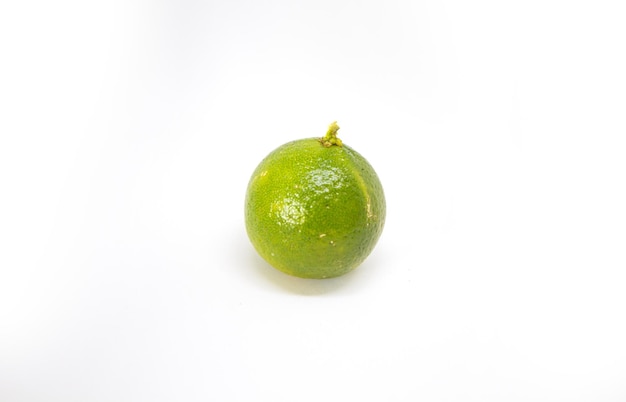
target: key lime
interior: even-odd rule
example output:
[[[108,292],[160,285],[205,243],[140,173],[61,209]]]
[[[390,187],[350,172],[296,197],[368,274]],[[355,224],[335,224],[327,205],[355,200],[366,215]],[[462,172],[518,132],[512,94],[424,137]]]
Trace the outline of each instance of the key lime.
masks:
[[[377,174],[365,158],[341,141],[337,136],[338,126],[336,122],[331,124],[325,136],[321,138],[309,138],[293,141],[280,146],[263,159],[253,173],[247,188],[245,203],[245,220],[248,236],[256,251],[271,265],[277,269],[293,276],[318,279],[336,277],[347,273],[363,262],[372,251],[380,236],[385,222],[386,207],[383,189]]]

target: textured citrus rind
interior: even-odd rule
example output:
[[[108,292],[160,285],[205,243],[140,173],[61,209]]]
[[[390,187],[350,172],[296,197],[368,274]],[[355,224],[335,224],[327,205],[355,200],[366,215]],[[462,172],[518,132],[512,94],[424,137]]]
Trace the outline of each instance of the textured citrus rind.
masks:
[[[386,211],[383,189],[377,174],[365,158],[348,146],[324,147],[316,137],[289,142],[272,151],[255,169],[247,188],[245,204],[245,219],[248,236],[258,253],[273,267],[288,274],[300,277],[321,279],[339,276],[351,271],[364,261],[374,248],[382,232]]]

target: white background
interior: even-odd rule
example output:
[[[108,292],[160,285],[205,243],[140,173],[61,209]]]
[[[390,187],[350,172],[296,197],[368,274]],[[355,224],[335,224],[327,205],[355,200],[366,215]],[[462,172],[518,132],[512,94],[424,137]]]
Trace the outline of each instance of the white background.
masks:
[[[2,2],[0,12],[0,402],[217,401],[626,401],[626,15],[620,1],[285,1],[88,1]],[[339,120],[341,139],[364,155],[376,169],[386,190],[388,213],[385,231],[371,257],[352,274],[320,282],[289,277],[271,268],[256,255],[245,235],[242,204],[247,182],[257,163],[274,148],[289,140],[322,135],[331,121]]]

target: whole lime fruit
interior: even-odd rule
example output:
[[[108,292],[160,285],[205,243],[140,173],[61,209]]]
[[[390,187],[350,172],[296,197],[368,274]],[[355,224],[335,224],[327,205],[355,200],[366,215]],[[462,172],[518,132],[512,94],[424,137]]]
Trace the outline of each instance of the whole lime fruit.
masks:
[[[245,222],[248,235],[257,252],[271,265],[282,272],[299,277],[320,279],[340,276],[354,269],[367,258],[380,237],[385,222],[386,206],[382,185],[375,171],[365,158],[337,138],[338,124],[333,122],[324,137],[301,139],[284,144],[270,153],[256,168],[248,184],[245,202]]]

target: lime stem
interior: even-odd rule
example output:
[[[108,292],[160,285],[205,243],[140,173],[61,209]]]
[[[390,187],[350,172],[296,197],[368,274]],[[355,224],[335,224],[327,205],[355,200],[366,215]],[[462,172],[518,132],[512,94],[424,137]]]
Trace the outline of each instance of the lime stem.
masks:
[[[330,147],[334,145],[342,147],[342,141],[337,136],[337,132],[340,128],[336,121],[331,123],[326,134],[320,141],[324,147]]]

